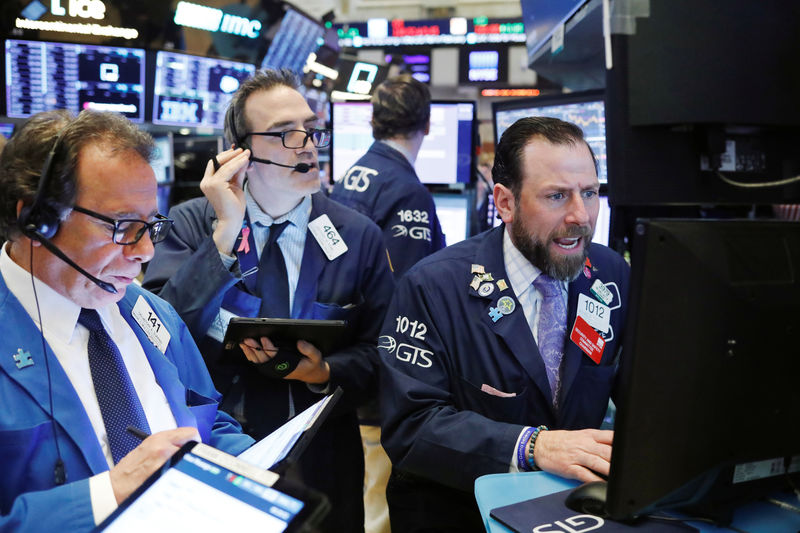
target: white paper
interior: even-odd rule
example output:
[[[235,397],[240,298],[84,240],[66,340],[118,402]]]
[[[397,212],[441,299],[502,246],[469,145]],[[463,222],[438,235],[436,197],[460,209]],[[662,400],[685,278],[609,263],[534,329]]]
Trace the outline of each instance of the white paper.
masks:
[[[305,410],[240,454],[238,458],[262,469],[268,469],[284,458],[302,434],[306,430],[312,425],[332,397],[332,395],[328,395]]]

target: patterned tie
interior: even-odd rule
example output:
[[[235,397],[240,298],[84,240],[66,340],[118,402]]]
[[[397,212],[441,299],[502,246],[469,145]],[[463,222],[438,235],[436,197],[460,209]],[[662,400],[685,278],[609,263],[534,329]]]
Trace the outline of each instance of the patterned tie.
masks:
[[[269,235],[261,256],[256,287],[257,293],[262,299],[260,311],[260,316],[272,318],[290,318],[289,299],[289,290],[287,272],[283,254],[277,242],[279,237],[289,223],[288,219],[281,223],[273,223],[270,227]]]
[[[558,406],[558,397],[560,390],[560,367],[563,356],[566,332],[566,308],[562,293],[561,282],[541,273],[533,283],[534,288],[542,294],[543,300],[539,314],[538,333],[538,340],[539,350],[545,364],[548,379],[553,400],[554,407]]]
[[[149,433],[150,429],[143,409],[116,344],[112,340],[103,326],[97,311],[90,309],[81,309],[78,322],[89,330],[88,355],[91,373],[114,464],[116,464],[140,443],[139,439],[127,432],[126,428],[130,425]]]

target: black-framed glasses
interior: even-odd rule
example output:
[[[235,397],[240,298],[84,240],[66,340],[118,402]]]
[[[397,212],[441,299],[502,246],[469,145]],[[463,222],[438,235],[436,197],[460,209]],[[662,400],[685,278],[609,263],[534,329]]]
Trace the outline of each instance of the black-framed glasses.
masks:
[[[113,225],[113,242],[119,245],[132,245],[137,243],[143,236],[145,231],[149,231],[150,238],[153,244],[163,241],[168,234],[174,221],[159,214],[156,216],[156,220],[149,222],[137,219],[115,219],[76,205],[71,208],[79,212]]]
[[[246,136],[259,136],[280,137],[282,141],[283,146],[288,149],[295,149],[304,148],[310,138],[314,146],[320,148],[326,147],[330,144],[332,137],[331,130],[326,128],[314,128],[307,130],[290,130],[279,132],[247,132]]]

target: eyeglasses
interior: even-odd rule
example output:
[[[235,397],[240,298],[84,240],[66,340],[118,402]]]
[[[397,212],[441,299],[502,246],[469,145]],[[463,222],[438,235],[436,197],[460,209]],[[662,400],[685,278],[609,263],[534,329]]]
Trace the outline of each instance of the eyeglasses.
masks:
[[[314,146],[320,148],[328,146],[331,142],[332,134],[330,129],[313,128],[308,130],[291,130],[280,132],[247,132],[245,136],[259,136],[280,137],[282,141],[283,146],[288,149],[297,149],[305,147],[309,138],[311,139]]]
[[[145,231],[149,231],[150,238],[153,244],[163,241],[167,236],[173,224],[173,220],[167,218],[160,214],[156,215],[156,220],[149,222],[143,220],[133,219],[114,219],[82,207],[76,205],[71,208],[74,210],[113,225],[113,242],[119,245],[132,245],[137,243],[143,236]]]

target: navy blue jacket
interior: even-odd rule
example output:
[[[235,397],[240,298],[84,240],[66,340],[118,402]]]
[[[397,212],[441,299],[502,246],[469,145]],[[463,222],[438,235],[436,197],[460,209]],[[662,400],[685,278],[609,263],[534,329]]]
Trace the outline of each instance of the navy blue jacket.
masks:
[[[445,239],[437,216],[432,196],[418,178],[414,168],[400,152],[382,142],[374,142],[366,154],[359,159],[335,185],[331,194],[331,198],[357,210],[371,219],[382,229],[385,243],[388,250],[393,271],[397,279],[419,260],[445,246]]]
[[[496,281],[508,279],[502,257],[504,225],[452,246],[417,263],[399,283],[379,338],[382,367],[381,378],[382,442],[396,469],[406,474],[405,484],[417,480],[432,491],[423,497],[423,490],[410,490],[406,493],[442,502],[442,495],[458,493],[472,501],[473,480],[484,474],[508,472],[520,432],[527,425],[564,429],[597,428],[602,422],[615,376],[627,301],[629,267],[619,255],[602,245],[592,244],[589,256],[592,267],[569,285],[567,335],[573,330],[579,293],[594,298],[589,289],[598,278],[614,293],[609,331],[600,363],[596,364],[567,338],[562,370],[562,390],[559,413],[554,413],[546,372],[523,311],[510,286],[503,291]],[[494,278],[495,290],[483,297],[470,285],[473,279],[472,265],[482,265]],[[501,297],[509,297],[515,302],[515,310],[493,322],[491,314]],[[504,397],[483,392],[482,385],[516,396]]]
[[[326,493],[334,505],[333,518],[341,517],[340,525],[330,525],[330,531],[356,530],[364,517],[346,517],[345,505],[360,505],[363,474],[363,460],[355,408],[376,395],[378,365],[376,343],[378,332],[394,287],[380,230],[364,216],[317,193],[312,196],[311,221],[326,213],[348,247],[348,251],[330,262],[312,234],[308,231],[292,312],[292,318],[348,320],[348,328],[341,338],[340,349],[324,355],[330,366],[330,387],[342,386],[344,394],[334,414],[319,431],[302,457],[303,480]],[[205,335],[225,298],[236,297],[251,301],[258,310],[260,297],[245,292],[239,279],[224,266],[211,236],[215,213],[205,198],[198,198],[176,206],[169,213],[176,222],[168,238],[156,247],[156,253],[146,272],[144,284],[171,303],[182,316],[198,343],[220,391],[229,391],[237,373],[218,361],[221,345]],[[290,400],[298,413],[321,397],[300,381],[268,379],[249,369],[242,377],[245,385],[245,415],[252,435],[259,437],[283,424],[288,419]],[[360,507],[352,511],[358,516]]]

